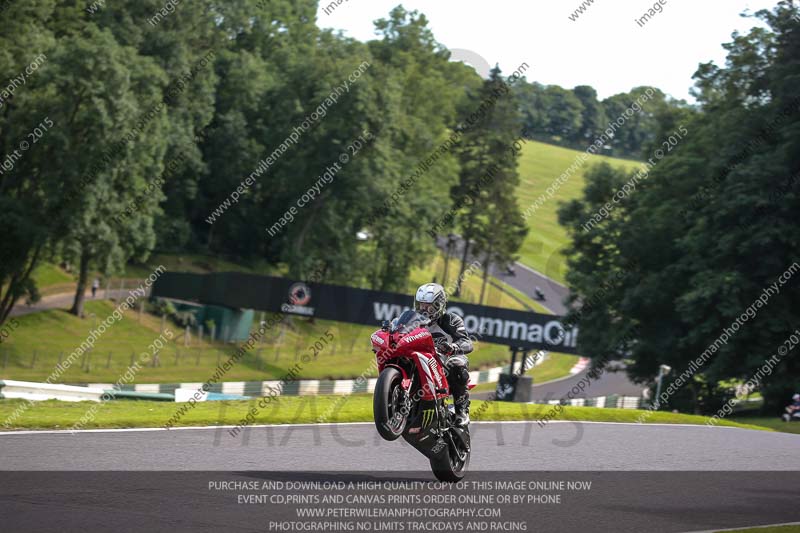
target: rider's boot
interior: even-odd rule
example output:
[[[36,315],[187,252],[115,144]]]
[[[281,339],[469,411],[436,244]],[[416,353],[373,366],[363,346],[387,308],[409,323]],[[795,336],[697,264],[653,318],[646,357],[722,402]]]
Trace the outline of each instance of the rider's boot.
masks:
[[[470,402],[469,397],[469,393],[465,391],[461,396],[454,397],[454,401],[456,420],[456,425],[461,426],[466,426],[470,423],[469,412],[469,408]]]

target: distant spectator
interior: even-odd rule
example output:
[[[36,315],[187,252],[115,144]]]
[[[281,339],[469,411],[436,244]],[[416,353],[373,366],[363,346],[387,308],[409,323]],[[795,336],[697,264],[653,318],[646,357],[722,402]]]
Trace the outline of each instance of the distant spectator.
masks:
[[[96,295],[97,290],[100,286],[100,282],[99,278],[95,278],[93,282],[91,287],[92,297],[94,299]]]

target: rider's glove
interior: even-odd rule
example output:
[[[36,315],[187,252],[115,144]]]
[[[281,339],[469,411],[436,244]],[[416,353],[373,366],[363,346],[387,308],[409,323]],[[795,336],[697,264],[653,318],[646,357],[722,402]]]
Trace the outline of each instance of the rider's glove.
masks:
[[[442,339],[435,343],[435,347],[440,354],[445,356],[449,355],[453,353],[452,348],[452,344],[449,343]]]
[[[459,352],[460,350],[459,346],[457,344],[451,343],[446,343],[444,347],[444,349],[443,353],[449,356],[451,356]]]

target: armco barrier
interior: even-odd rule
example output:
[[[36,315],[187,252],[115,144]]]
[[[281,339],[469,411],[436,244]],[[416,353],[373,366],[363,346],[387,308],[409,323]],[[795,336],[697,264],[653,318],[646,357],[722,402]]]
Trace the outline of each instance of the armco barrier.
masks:
[[[577,398],[568,400],[568,405],[575,406],[580,406],[604,408],[639,409],[646,407],[646,400],[640,397],[611,395],[591,398]],[[560,400],[550,400],[546,401],[534,401],[528,403],[556,405],[562,402]]]
[[[105,393],[102,388],[40,383],[9,380],[0,380],[0,398],[13,399],[26,399],[32,401],[38,401],[54,399],[64,401],[101,401],[101,396]]]

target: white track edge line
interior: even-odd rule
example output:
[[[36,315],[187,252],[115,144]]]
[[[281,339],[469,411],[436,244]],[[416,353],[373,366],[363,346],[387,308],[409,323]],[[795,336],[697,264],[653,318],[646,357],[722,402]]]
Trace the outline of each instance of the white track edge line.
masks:
[[[788,523],[780,523],[764,525],[752,526],[746,526],[724,529],[716,529],[699,531],[687,532],[685,533],[715,533],[747,530],[758,529],[762,529],[774,527],[796,525],[800,525],[800,522],[792,522]]]
[[[11,435],[54,434],[143,432],[166,431],[205,430],[230,429],[240,426],[230,425],[220,425],[218,426],[184,426],[167,429],[162,427],[150,428],[107,428],[87,429],[74,431],[68,430],[31,430],[9,431],[0,432],[0,436]],[[576,423],[600,425],[655,427],[679,427],[721,429],[749,429],[729,426],[708,426],[704,424],[680,424],[620,422],[552,420],[546,424],[572,424]],[[374,425],[374,422],[346,422],[342,423],[313,423],[291,424],[263,424],[246,426],[250,428],[279,428],[292,427],[296,428],[309,427],[316,427],[370,425]],[[538,422],[535,420],[518,420],[514,421],[479,421],[471,422],[471,425],[510,424],[532,424]]]

